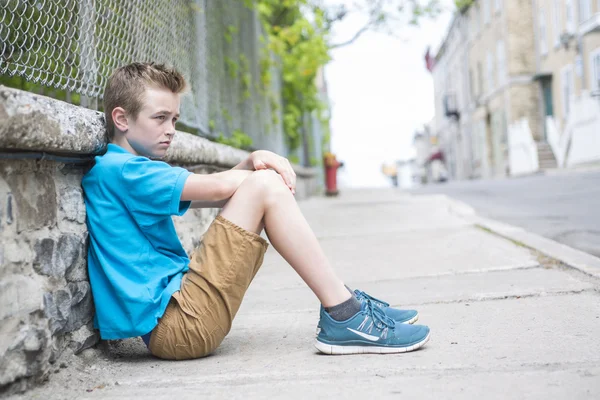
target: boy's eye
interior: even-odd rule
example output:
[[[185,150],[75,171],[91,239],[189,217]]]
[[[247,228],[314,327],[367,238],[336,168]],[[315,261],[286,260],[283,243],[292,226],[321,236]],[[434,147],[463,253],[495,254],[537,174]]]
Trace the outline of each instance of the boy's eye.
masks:
[[[164,120],[165,118],[166,117],[162,115],[160,116],[155,117],[160,120]]]

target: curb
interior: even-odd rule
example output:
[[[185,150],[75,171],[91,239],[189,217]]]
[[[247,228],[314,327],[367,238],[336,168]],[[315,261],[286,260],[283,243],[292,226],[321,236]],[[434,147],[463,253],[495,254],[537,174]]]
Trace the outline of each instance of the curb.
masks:
[[[506,239],[516,242],[561,262],[567,266],[578,270],[588,275],[596,278],[600,278],[600,258],[594,256],[566,245],[533,233],[527,231],[523,228],[479,216],[471,206],[463,202],[445,195],[448,201],[450,212],[470,222],[474,225],[484,228]]]

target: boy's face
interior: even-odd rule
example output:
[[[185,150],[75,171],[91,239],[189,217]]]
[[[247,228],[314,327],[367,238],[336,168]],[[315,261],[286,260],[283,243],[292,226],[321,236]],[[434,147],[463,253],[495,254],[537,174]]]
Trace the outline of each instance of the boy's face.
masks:
[[[149,87],[145,91],[142,107],[136,119],[130,116],[127,117],[127,130],[124,136],[125,142],[123,145],[128,145],[128,150],[137,155],[145,156],[151,158],[162,158],[165,154],[175,134],[175,123],[179,117],[180,95],[172,92],[167,89]]]

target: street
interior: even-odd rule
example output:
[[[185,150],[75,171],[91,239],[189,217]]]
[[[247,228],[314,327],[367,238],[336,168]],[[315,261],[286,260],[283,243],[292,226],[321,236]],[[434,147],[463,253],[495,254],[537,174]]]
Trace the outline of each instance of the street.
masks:
[[[491,180],[461,181],[430,185],[411,190],[415,194],[430,194],[434,193],[445,194],[471,205],[481,215],[517,226],[596,256],[600,256],[600,170],[589,172],[560,172],[549,175],[537,175],[518,178]]]

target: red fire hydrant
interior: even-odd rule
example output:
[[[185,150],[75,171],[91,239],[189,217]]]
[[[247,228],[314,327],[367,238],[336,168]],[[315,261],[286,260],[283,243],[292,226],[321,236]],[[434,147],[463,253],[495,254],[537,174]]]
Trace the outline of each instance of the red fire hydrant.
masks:
[[[327,152],[324,155],[325,178],[326,190],[325,194],[328,196],[336,196],[340,193],[337,188],[337,172],[338,168],[343,166],[343,163],[337,161],[335,155],[331,153]]]

